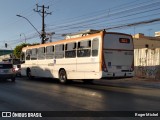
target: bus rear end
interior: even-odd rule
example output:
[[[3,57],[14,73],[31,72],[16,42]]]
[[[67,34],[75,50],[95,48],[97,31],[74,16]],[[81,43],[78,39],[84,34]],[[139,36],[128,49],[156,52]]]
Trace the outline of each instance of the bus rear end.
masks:
[[[133,40],[131,35],[119,33],[105,33],[104,37],[103,46],[103,62],[102,67],[103,73],[102,77],[133,77],[134,75],[134,53]]]

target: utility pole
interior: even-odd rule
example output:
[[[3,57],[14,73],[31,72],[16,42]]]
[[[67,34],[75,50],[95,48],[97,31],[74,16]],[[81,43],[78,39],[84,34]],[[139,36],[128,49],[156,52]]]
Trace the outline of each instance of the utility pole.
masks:
[[[46,36],[45,27],[45,23],[44,19],[49,13],[51,15],[51,13],[52,12],[48,13],[44,10],[47,9],[49,9],[49,5],[48,7],[43,6],[45,5],[39,6],[37,3],[36,6],[37,4],[37,9],[35,10],[34,8],[34,11],[39,13],[42,18],[42,31],[41,36],[42,40],[41,43],[44,44],[45,42]],[[39,7],[43,9],[39,10]]]

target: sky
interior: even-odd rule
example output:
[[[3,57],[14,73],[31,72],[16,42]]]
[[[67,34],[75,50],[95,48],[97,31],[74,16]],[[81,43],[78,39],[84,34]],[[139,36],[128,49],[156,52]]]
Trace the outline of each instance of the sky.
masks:
[[[143,34],[150,36],[154,36],[155,31],[160,31],[160,22],[156,22],[148,24],[135,26],[125,27],[114,29],[113,28],[114,27],[126,25],[144,21],[154,20],[155,19],[160,18],[160,0],[0,0],[0,16],[1,14],[0,21],[0,45],[1,49],[14,49],[16,46],[25,42],[25,38],[27,43],[40,43],[41,39],[39,35],[33,27],[29,23],[26,19],[15,16],[18,14],[23,16],[27,18],[35,27],[41,33],[42,25],[42,19],[41,15],[33,10],[38,8],[36,6],[37,3],[39,6],[45,5],[47,8],[49,5],[49,9],[46,8],[45,11],[48,13],[53,13],[50,15],[46,15],[45,20],[45,27],[46,33],[50,33],[54,32],[55,33],[52,37],[52,41],[56,41],[62,39],[63,39],[62,34],[73,33],[80,31],[91,29],[107,29],[107,31],[127,33],[128,34],[145,33]],[[8,43],[8,48],[5,48],[5,43]],[[112,28],[108,30],[107,28]],[[38,9],[41,10],[40,7]]]

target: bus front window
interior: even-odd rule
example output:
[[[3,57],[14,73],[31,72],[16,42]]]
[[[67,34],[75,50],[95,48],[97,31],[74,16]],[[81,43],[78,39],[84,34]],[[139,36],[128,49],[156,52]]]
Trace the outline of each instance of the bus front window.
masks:
[[[21,63],[25,63],[25,54],[26,53],[22,52],[20,58]]]

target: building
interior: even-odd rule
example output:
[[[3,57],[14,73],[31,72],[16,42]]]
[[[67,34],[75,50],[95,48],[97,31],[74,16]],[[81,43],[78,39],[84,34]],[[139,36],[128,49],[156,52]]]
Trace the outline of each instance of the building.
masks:
[[[159,35],[158,37],[156,32],[156,36],[156,37],[145,36],[145,35],[140,33],[133,36],[134,40],[134,58],[135,72],[135,76],[149,78],[159,79],[160,81],[160,39]]]
[[[144,34],[140,33],[138,34],[137,34],[133,36],[134,42],[134,48],[137,49],[142,48],[146,48],[151,49],[160,48],[160,37],[155,37],[145,36]]]
[[[13,52],[13,50],[0,50],[0,61],[4,60],[2,59],[10,58]]]

